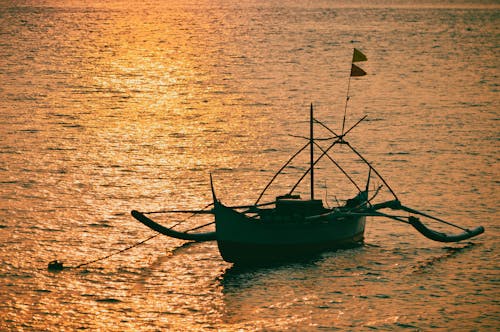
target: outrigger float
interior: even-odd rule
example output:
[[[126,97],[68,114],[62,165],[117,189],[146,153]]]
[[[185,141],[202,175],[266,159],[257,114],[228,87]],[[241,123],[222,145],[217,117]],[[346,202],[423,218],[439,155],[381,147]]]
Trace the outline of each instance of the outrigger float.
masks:
[[[471,230],[408,207],[402,204],[393,190],[379,173],[344,137],[367,117],[362,118],[349,129],[344,131],[345,115],[341,135],[337,134],[322,122],[314,118],[313,107],[311,103],[308,142],[295,153],[274,175],[259,196],[254,204],[242,206],[226,206],[217,198],[211,174],[210,179],[213,201],[209,210],[168,210],[148,212],[131,211],[132,216],[143,224],[157,232],[170,237],[191,241],[217,241],[219,252],[225,261],[238,264],[251,265],[293,260],[300,258],[311,257],[325,251],[361,245],[363,243],[366,217],[384,217],[409,224],[426,237],[432,240],[442,242],[457,242],[471,238],[484,232],[482,225]],[[326,157],[353,185],[358,192],[334,208],[325,207],[324,201],[315,198],[314,170],[317,163]],[[300,153],[309,150],[309,167],[289,192],[269,202],[261,203],[261,199],[274,181]],[[209,214],[214,216],[214,221],[184,232],[177,231],[153,221],[146,215],[155,213],[170,213]],[[368,168],[368,179],[363,187],[357,184],[331,155],[333,148],[341,146],[346,147]],[[420,217],[426,218],[460,229],[461,233],[452,235],[431,229],[421,222]],[[304,199],[293,193],[297,187],[308,174],[310,178],[310,199]],[[392,199],[378,203],[373,202],[383,185],[392,196]],[[383,182],[370,196],[369,188],[372,172]],[[319,125],[332,135],[327,138],[314,138],[314,125]],[[362,76],[366,72],[351,63],[351,76]],[[215,231],[199,233],[191,232],[215,223]],[[367,60],[362,53],[354,49],[353,62]],[[406,215],[394,215],[386,210],[403,211]],[[319,141],[330,141],[326,149]],[[315,157],[315,147],[320,151],[319,156]]]

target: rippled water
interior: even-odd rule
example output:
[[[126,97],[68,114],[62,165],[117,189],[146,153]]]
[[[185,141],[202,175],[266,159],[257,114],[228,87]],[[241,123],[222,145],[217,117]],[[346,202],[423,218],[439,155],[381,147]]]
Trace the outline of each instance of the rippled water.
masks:
[[[499,323],[498,192],[500,7],[496,1],[426,1],[414,6],[411,1],[220,1],[188,0],[164,2],[86,1],[0,1],[0,330],[9,330],[223,330],[497,330]],[[47,263],[56,258],[73,267],[130,246],[155,234],[129,217],[130,209],[201,208],[211,201],[208,174],[212,172],[219,197],[225,203],[252,203],[273,174],[302,141],[287,134],[307,135],[308,104],[315,103],[316,116],[340,131],[353,46],[362,50],[370,60],[361,65],[370,75],[351,81],[347,122],[349,126],[367,113],[369,118],[354,130],[348,139],[379,169],[405,204],[469,227],[484,225],[486,233],[466,243],[444,245],[429,241],[406,225],[383,219],[368,220],[365,245],[356,249],[326,253],[313,261],[251,270],[238,269],[222,261],[215,243],[189,244],[159,236],[138,247],[96,263],[56,273],[47,271]],[[334,193],[341,183],[318,183],[318,195],[334,201]],[[189,219],[186,229],[202,221]],[[177,220],[162,219],[167,226]]]

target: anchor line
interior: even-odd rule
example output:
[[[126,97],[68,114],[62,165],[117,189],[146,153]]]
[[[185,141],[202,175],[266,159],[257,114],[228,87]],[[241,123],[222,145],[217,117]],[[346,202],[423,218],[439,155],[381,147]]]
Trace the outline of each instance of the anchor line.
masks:
[[[160,235],[160,233],[157,233],[143,240],[128,247],[112,253],[94,260],[80,264],[74,267],[67,267],[70,268],[77,268],[101,261],[111,257],[129,250],[134,248]]]
[[[114,252],[102,257],[83,263],[76,266],[71,266],[65,268],[75,268],[75,269],[101,261],[102,261],[111,257],[122,253],[132,249],[147,242],[161,234],[162,233],[157,233],[147,238],[127,247],[118,251]],[[195,215],[197,214],[195,213],[184,219],[178,222],[169,228],[171,229],[186,221]],[[210,224],[206,224],[201,226],[188,230],[188,231],[192,231],[209,225]],[[212,203],[208,205],[203,208],[205,209],[213,204]]]

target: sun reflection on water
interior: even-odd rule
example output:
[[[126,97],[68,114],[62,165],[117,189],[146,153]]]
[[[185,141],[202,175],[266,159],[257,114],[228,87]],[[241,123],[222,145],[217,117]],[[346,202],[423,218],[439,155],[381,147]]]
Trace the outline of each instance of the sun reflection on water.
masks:
[[[363,1],[336,4],[326,1],[304,3],[179,1],[134,3],[123,1],[58,2],[46,1],[32,5],[27,0],[21,5],[1,5],[0,86],[0,242],[2,289],[0,296],[0,330],[21,329],[31,330],[64,329],[120,330],[355,329],[441,328],[494,329],[497,231],[492,215],[497,214],[495,122],[498,96],[494,56],[498,43],[498,5],[490,11],[455,1],[445,9],[443,3],[392,5],[382,0],[373,5]],[[306,135],[308,106],[313,101],[318,117],[337,130],[342,120],[351,47],[360,47],[369,53],[368,77],[352,82],[347,121],[349,126],[367,113],[370,117],[348,137],[382,172],[407,204],[448,214],[456,223],[472,225],[479,220],[486,222],[487,234],[470,247],[454,247],[456,254],[415,234],[407,225],[369,221],[366,245],[356,250],[328,253],[312,262],[241,272],[221,260],[215,242],[185,246],[180,240],[157,237],[137,248],[89,266],[53,273],[46,270],[47,261],[59,259],[72,266],[116,252],[153,234],[129,216],[129,210],[199,209],[211,202],[209,176],[212,172],[217,193],[224,203],[252,203],[273,174],[303,141],[287,134]],[[318,195],[332,203],[350,186],[333,177],[323,163],[317,172],[329,180],[318,183]],[[362,180],[368,175],[350,160],[344,166]],[[299,165],[288,171],[285,180],[294,180],[306,170]],[[202,218],[185,221],[178,229],[187,229],[208,221]],[[167,216],[157,219],[168,226],[182,220],[183,216]],[[280,194],[291,185],[284,180],[272,194]],[[343,157],[347,151],[340,149],[334,156]]]

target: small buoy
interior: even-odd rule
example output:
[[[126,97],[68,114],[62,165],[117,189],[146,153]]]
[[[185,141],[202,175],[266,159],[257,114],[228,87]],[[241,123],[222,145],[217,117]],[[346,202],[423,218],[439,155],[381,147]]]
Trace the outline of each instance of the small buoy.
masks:
[[[63,270],[63,263],[57,260],[53,260],[55,261],[51,261],[48,265],[48,270],[51,271],[59,271]]]

